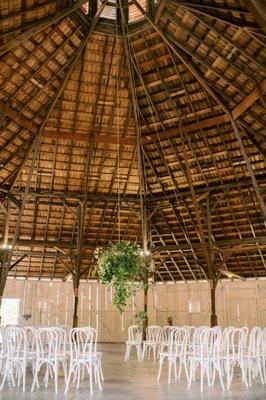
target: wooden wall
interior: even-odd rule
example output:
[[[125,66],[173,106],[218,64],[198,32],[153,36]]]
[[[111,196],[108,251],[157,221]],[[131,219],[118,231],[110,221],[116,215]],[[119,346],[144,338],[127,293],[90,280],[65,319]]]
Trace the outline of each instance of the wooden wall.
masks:
[[[44,325],[65,324],[72,325],[73,289],[72,282],[21,280],[10,279],[7,282],[3,298],[20,298],[20,325]],[[209,285],[203,281],[198,283],[190,283],[168,284],[152,286],[149,292],[149,324],[156,324],[165,325],[169,316],[173,317],[173,324],[186,325],[201,325],[209,323],[210,306],[209,299]],[[238,326],[245,325],[249,327],[257,325],[266,326],[266,280],[249,280],[244,282],[220,282],[217,288],[217,305],[218,321],[221,326],[231,325]],[[112,306],[112,291],[105,286],[96,283],[82,282],[80,287],[79,324],[84,326],[89,325],[98,327],[100,341],[124,341],[128,324],[134,323],[133,311],[128,310],[122,318]],[[31,318],[28,322],[23,318],[23,314],[31,314]],[[135,301],[136,307],[141,304],[141,295]]]

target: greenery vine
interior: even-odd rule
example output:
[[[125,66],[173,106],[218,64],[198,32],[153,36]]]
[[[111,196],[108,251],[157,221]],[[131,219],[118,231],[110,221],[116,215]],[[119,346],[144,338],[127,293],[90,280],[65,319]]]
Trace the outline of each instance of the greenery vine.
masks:
[[[136,244],[128,242],[118,242],[120,243],[112,244],[104,251],[98,248],[95,255],[97,261],[99,273],[100,281],[105,284],[109,284],[114,287],[114,297],[113,304],[119,311],[122,314],[128,304],[128,300],[136,294],[138,290],[145,288],[144,278],[145,264],[145,258],[140,247]],[[138,316],[139,323],[147,318],[146,312],[144,316],[144,311],[141,311]],[[136,283],[140,283],[137,286]]]

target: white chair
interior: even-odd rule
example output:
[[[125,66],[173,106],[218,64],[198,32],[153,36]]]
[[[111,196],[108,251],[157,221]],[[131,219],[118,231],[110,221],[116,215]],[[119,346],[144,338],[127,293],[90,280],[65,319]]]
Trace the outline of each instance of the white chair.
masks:
[[[25,392],[26,380],[26,369],[28,364],[31,364],[34,370],[34,360],[35,358],[29,350],[28,347],[28,343],[26,333],[22,328],[9,326],[6,330],[7,350],[7,357],[4,369],[3,378],[1,385],[0,390],[2,390],[7,378],[7,377],[10,372],[13,386],[20,386],[21,381],[22,379],[23,392]]]
[[[168,362],[168,384],[171,380],[171,375],[172,367],[174,367],[175,379],[177,379],[177,363],[179,360],[179,371],[178,378],[180,378],[182,367],[183,365],[187,376],[187,364],[186,355],[187,345],[189,336],[189,332],[186,328],[178,327],[171,330],[170,336],[166,350],[159,353],[159,370],[157,380],[159,380],[161,375],[162,367],[165,360],[169,361]]]
[[[100,353],[97,352],[97,333],[95,329],[87,327],[81,328],[75,328],[71,330],[69,334],[70,348],[70,362],[68,376],[66,384],[65,393],[68,391],[71,377],[74,373],[74,381],[77,380],[77,389],[79,388],[81,379],[84,378],[84,372],[86,368],[89,376],[90,394],[93,395],[93,374],[100,390],[102,390],[101,381],[102,376],[101,369],[101,360]]]
[[[263,350],[263,330],[259,327],[254,327],[250,333],[248,349],[247,353],[248,363],[248,380],[249,386],[252,386],[252,378],[260,377],[262,385],[264,384],[263,369],[263,364],[261,355]]]
[[[8,350],[7,345],[7,341],[6,328],[2,326],[0,326],[0,366],[0,373],[2,374],[4,373],[5,365],[7,360]]]
[[[134,347],[136,348],[138,360],[141,361],[141,352],[142,336],[142,332],[139,328],[139,327],[135,325],[133,326],[129,326],[128,331],[128,339],[126,342],[126,348],[125,357],[125,361],[128,361],[132,347]]]
[[[167,351],[170,341],[170,335],[173,330],[174,329],[178,327],[176,326],[164,326],[161,331],[160,341],[158,347],[158,354],[159,354],[165,350],[166,351]]]
[[[142,362],[144,359],[147,348],[148,350],[148,360],[150,357],[150,351],[153,350],[153,354],[154,362],[156,361],[157,348],[158,348],[160,342],[162,329],[160,326],[148,326],[146,329],[146,339],[143,343],[142,356]]]
[[[193,341],[193,345],[192,354],[188,356],[189,368],[189,372],[188,387],[191,387],[192,380],[195,380],[195,374],[198,367],[200,368],[200,383],[201,393],[203,390],[203,386],[204,376],[205,374],[207,378],[207,382],[209,387],[214,384],[214,383],[216,373],[217,371],[223,391],[224,387],[222,376],[223,376],[220,354],[221,343],[222,337],[222,333],[220,329],[205,327],[201,327],[195,330]]]
[[[24,326],[21,328],[25,331],[28,343],[28,350],[34,354],[36,354],[36,347],[37,331],[35,327],[29,326]]]
[[[263,376],[264,383],[266,384],[266,328],[262,328],[262,333],[261,348],[260,355],[262,364]]]
[[[60,364],[61,364],[63,368],[65,381],[67,376],[67,360],[66,355],[64,351],[62,351],[64,344],[64,333],[61,328],[38,328],[36,335],[36,361],[34,377],[31,390],[32,392],[36,385],[39,389],[38,375],[42,366],[46,366],[45,379],[44,377],[45,386],[47,389],[50,376],[54,378],[55,389],[55,393],[59,392],[58,391],[58,375]]]
[[[245,356],[246,352],[246,342],[247,330],[244,328],[239,328],[229,327],[224,330],[220,356],[223,364],[223,368],[226,374],[227,386],[228,390],[232,382],[234,373],[234,368],[238,365],[241,371],[242,379],[248,389],[247,372],[247,357]]]

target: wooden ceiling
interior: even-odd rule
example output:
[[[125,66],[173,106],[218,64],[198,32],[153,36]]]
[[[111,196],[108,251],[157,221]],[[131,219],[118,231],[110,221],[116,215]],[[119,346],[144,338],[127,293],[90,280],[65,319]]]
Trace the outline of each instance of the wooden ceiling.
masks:
[[[98,277],[93,252],[98,245],[105,246],[120,239],[141,242],[143,209],[148,229],[148,246],[154,256],[155,280],[171,281],[209,278],[206,254],[211,254],[212,265],[246,277],[266,276],[265,193],[266,186],[265,95],[266,90],[265,49],[266,24],[262,1],[226,0],[183,1],[171,0],[149,1],[116,1],[2,0],[0,6],[0,240],[13,246],[8,251],[10,274],[14,276],[64,278],[79,264],[81,277],[87,279]]]

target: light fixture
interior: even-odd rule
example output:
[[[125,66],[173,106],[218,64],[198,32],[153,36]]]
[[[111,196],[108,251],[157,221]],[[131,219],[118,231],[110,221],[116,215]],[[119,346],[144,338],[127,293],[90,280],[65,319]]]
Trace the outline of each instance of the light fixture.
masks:
[[[142,255],[140,256],[146,256],[146,257],[150,256],[150,251],[148,250],[144,250],[146,251],[141,250],[140,254]]]
[[[245,278],[244,278],[239,275],[227,270],[221,269],[219,269],[219,271],[221,274],[226,276],[231,279],[235,278],[236,279],[245,280]]]
[[[12,245],[11,245],[7,243],[3,243],[1,247],[2,247],[3,250],[8,250],[8,251],[12,249]]]

